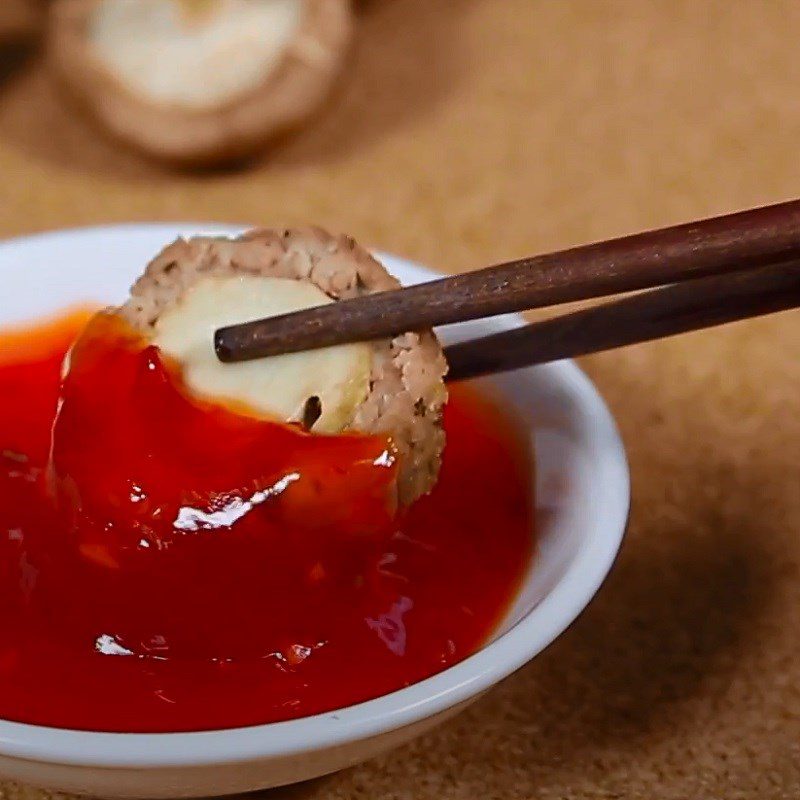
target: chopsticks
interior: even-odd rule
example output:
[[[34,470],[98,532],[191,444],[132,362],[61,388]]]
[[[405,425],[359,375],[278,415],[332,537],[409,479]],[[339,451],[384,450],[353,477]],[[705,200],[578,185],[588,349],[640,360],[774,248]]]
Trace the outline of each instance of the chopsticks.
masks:
[[[599,306],[447,347],[445,353],[449,365],[448,380],[462,380],[566,358],[575,357],[789,309],[800,305],[800,260],[727,275],[702,278],[650,291]]]
[[[406,331],[677,283],[681,284],[472,342],[453,345],[447,351],[453,378],[473,376],[637,342],[796,306],[797,279],[800,268],[800,200],[796,200],[532,257],[405,288],[219,329],[215,335],[215,349],[221,361],[234,362],[348,342],[382,338]],[[769,271],[758,268],[781,266]]]

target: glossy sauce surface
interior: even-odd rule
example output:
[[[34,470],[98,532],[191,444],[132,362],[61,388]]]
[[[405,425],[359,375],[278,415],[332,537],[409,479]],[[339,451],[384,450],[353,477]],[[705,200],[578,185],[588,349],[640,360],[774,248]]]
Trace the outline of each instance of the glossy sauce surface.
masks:
[[[55,726],[114,731],[179,731],[248,725],[307,715],[369,699],[425,678],[475,652],[502,618],[530,561],[532,545],[528,458],[513,423],[489,400],[467,389],[455,389],[446,413],[448,444],[441,478],[433,494],[396,516],[392,489],[397,468],[388,439],[355,435],[321,437],[188,398],[175,368],[109,317],[95,316],[72,351],[70,374],[59,391],[61,358],[87,319],[78,313],[59,322],[0,338],[0,717]]]

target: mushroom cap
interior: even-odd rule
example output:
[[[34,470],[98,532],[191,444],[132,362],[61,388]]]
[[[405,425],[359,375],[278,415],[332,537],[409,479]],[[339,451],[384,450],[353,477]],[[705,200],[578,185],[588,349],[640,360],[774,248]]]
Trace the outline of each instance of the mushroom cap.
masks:
[[[143,335],[152,337],[161,314],[169,311],[192,286],[207,276],[251,275],[292,279],[311,282],[335,301],[398,288],[401,284],[374,258],[348,236],[334,236],[316,227],[282,230],[255,229],[235,239],[204,237],[177,240],[154,258],[132,288],[130,298],[118,312]],[[373,342],[368,396],[356,409],[348,430],[390,436],[399,456],[398,499],[406,506],[432,489],[438,476],[445,439],[441,416],[447,395],[444,379],[447,367],[438,339],[432,331],[422,331]]]
[[[62,84],[81,107],[117,138],[149,156],[180,166],[202,166],[241,160],[262,150],[273,138],[298,126],[323,105],[342,69],[352,36],[353,18],[349,0],[296,0],[301,13],[286,42],[264,62],[265,72],[251,80],[242,79],[226,96],[217,95],[212,102],[198,104],[189,97],[183,102],[151,96],[130,84],[99,51],[91,35],[101,4],[126,0],[54,0],[49,12],[48,51],[52,65]],[[178,5],[179,0],[127,0],[166,8]],[[198,11],[198,19],[186,25],[203,25],[203,16]],[[238,59],[243,69],[248,68],[247,59]],[[213,6],[226,0],[211,0]]]

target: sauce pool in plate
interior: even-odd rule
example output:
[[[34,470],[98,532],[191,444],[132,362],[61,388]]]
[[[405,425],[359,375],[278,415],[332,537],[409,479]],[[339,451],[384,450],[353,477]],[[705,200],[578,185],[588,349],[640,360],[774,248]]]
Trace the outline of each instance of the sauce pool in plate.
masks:
[[[381,437],[331,437],[318,448],[312,437],[281,425],[248,423],[234,413],[206,414],[180,391],[158,353],[125,346],[82,383],[92,413],[71,417],[66,393],[51,459],[51,433],[59,394],[61,361],[90,315],[77,312],[44,324],[0,335],[0,719],[99,731],[156,732],[202,730],[260,724],[323,712],[380,696],[435,674],[478,650],[505,615],[529,565],[533,550],[530,456],[513,420],[493,400],[468,387],[453,387],[445,415],[447,445],[440,479],[434,491],[395,519],[386,510],[385,481],[392,471],[364,467],[385,462]],[[261,462],[261,453],[291,453],[299,479],[278,497],[260,492],[242,515],[246,479]],[[190,500],[203,482],[243,487],[222,509],[235,517],[195,510]],[[310,490],[313,514],[302,513]],[[88,504],[93,510],[91,524],[82,516]],[[137,480],[127,481],[132,461]]]

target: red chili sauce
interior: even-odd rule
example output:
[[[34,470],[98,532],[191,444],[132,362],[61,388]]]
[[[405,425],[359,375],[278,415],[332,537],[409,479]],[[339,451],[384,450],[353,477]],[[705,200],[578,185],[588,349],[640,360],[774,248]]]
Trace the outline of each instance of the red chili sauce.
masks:
[[[178,369],[113,317],[73,314],[50,323],[0,336],[0,718],[60,727],[121,732],[186,731],[249,725],[304,716],[367,700],[414,683],[461,660],[479,648],[507,612],[533,553],[529,457],[512,420],[475,390],[453,387],[445,418],[448,441],[441,477],[434,491],[405,512],[395,509],[396,460],[389,439],[365,435],[316,436],[296,427],[252,418],[240,409],[200,401],[185,392]],[[83,328],[70,356],[70,374],[60,381],[62,357]]]

